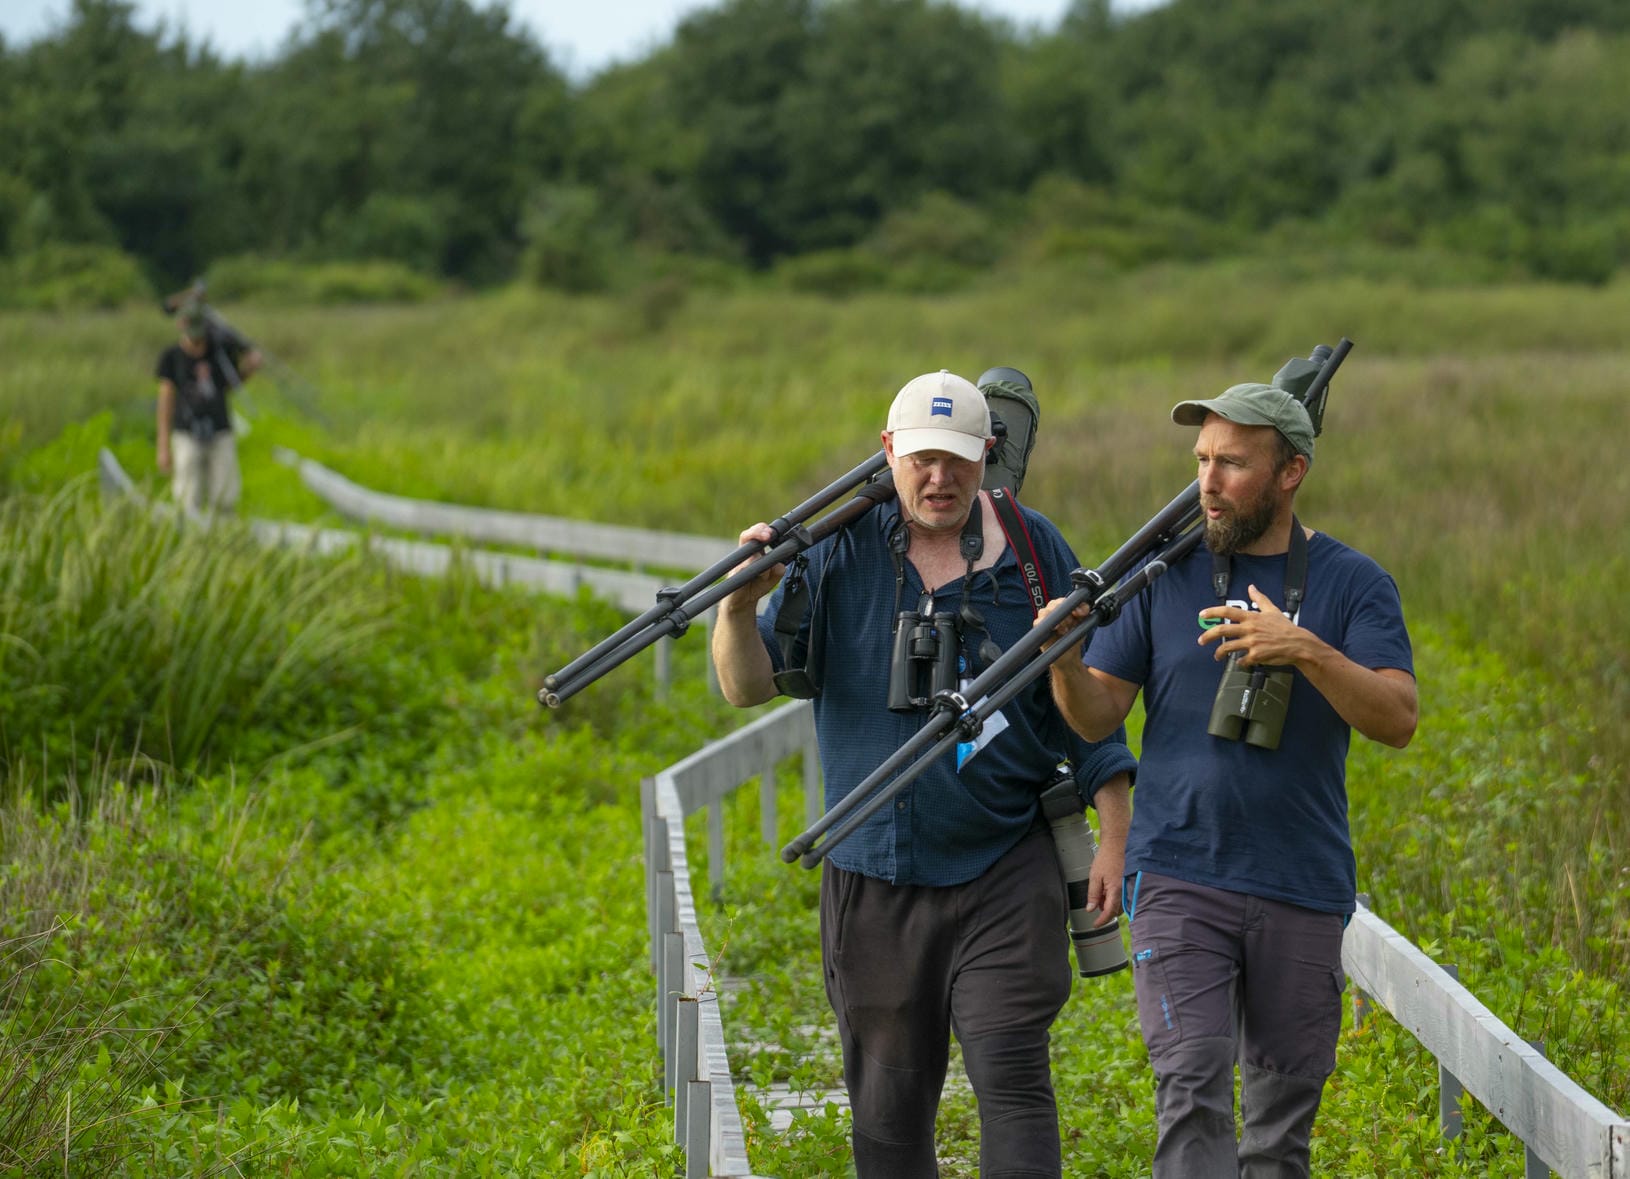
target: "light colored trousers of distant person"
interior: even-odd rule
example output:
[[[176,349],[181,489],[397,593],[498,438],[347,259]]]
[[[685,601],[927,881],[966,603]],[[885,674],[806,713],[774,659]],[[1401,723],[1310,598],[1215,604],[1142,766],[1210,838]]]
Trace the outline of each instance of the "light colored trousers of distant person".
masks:
[[[234,433],[222,430],[207,442],[201,442],[188,432],[177,430],[172,435],[173,482],[172,491],[176,502],[189,514],[204,514],[208,512],[232,512],[236,507],[241,492],[241,480]]]

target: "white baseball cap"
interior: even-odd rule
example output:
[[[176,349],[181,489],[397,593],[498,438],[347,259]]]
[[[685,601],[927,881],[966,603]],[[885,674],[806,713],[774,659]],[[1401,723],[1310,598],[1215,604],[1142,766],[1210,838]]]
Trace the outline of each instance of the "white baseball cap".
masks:
[[[895,455],[902,456],[924,451],[944,451],[969,461],[982,461],[985,456],[988,442],[993,436],[989,409],[984,395],[968,380],[942,369],[913,378],[899,391],[890,408],[887,423]]]

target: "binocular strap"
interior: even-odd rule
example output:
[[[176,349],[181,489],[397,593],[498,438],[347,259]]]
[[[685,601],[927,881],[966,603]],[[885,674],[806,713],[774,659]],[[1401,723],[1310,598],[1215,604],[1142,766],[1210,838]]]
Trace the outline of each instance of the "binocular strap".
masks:
[[[1308,544],[1305,531],[1293,513],[1290,542],[1285,577],[1285,612],[1292,620],[1296,618],[1305,595],[1308,564]],[[1220,604],[1227,604],[1231,573],[1231,554],[1212,552],[1212,579],[1214,592]]]

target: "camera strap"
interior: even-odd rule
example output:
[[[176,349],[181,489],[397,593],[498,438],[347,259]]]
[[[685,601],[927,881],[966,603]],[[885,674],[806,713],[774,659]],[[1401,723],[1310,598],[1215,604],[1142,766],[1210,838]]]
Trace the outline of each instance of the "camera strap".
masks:
[[[776,674],[776,685],[782,693],[795,698],[807,699],[815,696],[820,670],[821,656],[813,635],[805,653],[805,663],[801,666],[794,661],[797,636],[811,603],[811,593],[807,577],[808,558],[800,552],[789,564],[784,580],[782,600],[773,627],[782,656],[783,671]]]
[[[1041,570],[1039,557],[1012,492],[1005,488],[990,488],[989,495],[999,524],[1009,546],[1014,552],[1030,598],[1034,615],[1039,616],[1050,598]]]
[[[1285,598],[1284,611],[1294,622],[1305,595],[1308,564],[1308,544],[1305,531],[1293,513],[1285,579]],[[1212,552],[1212,578],[1214,593],[1221,604],[1227,603],[1231,577],[1231,555]]]

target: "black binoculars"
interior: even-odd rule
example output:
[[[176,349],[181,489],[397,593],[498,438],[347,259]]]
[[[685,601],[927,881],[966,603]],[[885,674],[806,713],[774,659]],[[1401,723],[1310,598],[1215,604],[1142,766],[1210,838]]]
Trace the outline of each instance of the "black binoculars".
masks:
[[[932,599],[926,599],[919,611],[902,611],[897,615],[892,646],[887,708],[896,712],[915,712],[930,708],[938,692],[956,690],[963,669],[961,659],[961,621],[957,612],[932,610]]]
[[[1244,667],[1240,665],[1241,653],[1235,652],[1228,659],[1213,703],[1207,732],[1212,736],[1232,740],[1244,739],[1250,745],[1269,750],[1277,749],[1283,732],[1293,680],[1291,669],[1283,667]]]

